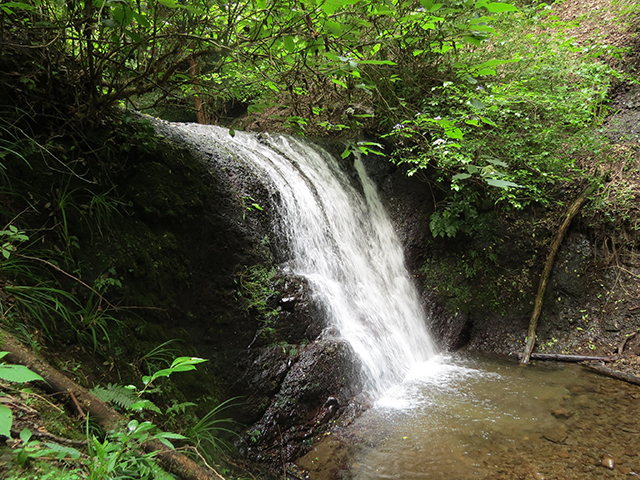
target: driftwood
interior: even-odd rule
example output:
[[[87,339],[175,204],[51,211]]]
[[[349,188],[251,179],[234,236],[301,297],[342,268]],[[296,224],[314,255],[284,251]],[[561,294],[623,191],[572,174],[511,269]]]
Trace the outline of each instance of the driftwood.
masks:
[[[615,357],[586,356],[580,355],[549,354],[538,353],[532,353],[530,356],[531,359],[536,360],[558,361],[565,362],[574,362],[574,363],[586,361],[597,361],[608,362],[615,361]]]
[[[589,369],[610,377],[628,382],[636,385],[640,385],[640,377],[630,374],[610,369],[602,365],[592,365],[588,364],[584,366]]]
[[[5,358],[8,362],[24,365],[42,377],[47,385],[47,389],[52,392],[72,395],[76,401],[76,406],[81,406],[85,412],[89,412],[92,418],[103,428],[108,431],[126,422],[126,419],[107,404],[70,379],[28,350],[18,340],[0,328],[0,350],[10,352]],[[157,452],[157,460],[164,469],[183,480],[225,480],[215,470],[211,471],[206,470],[184,455],[170,448],[158,441],[152,441],[141,445],[146,452]]]
[[[525,347],[520,363],[525,364],[529,363],[533,349],[535,344],[537,323],[541,313],[544,295],[546,290],[556,255],[572,220],[579,211],[586,199],[596,188],[595,184],[583,191],[577,199],[572,204],[566,212],[565,219],[558,232],[554,241],[551,246],[544,269],[542,274],[534,304],[534,309],[530,320]]]

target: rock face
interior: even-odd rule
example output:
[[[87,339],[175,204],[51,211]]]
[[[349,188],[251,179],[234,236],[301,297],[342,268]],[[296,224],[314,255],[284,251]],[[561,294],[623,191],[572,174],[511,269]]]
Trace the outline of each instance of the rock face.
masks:
[[[243,439],[241,449],[250,459],[272,463],[291,461],[305,453],[312,444],[315,437],[328,429],[362,389],[359,365],[355,362],[351,348],[344,342],[333,340],[318,340],[300,350],[272,347],[253,362],[247,369],[247,380],[256,390],[247,400],[250,405],[268,405],[261,419],[250,427]],[[276,379],[282,379],[278,387]]]
[[[195,161],[208,167],[216,189],[226,193],[227,197],[217,205],[216,223],[220,229],[218,243],[227,239],[222,251],[215,251],[215,257],[236,265],[220,273],[226,280],[217,297],[206,295],[200,299],[212,308],[220,309],[220,300],[234,296],[236,303],[226,302],[222,305],[227,311],[223,319],[198,315],[187,327],[200,354],[212,360],[214,373],[228,397],[239,397],[235,416],[248,427],[237,447],[250,459],[281,467],[283,462],[288,462],[305,453],[312,444],[315,437],[331,426],[362,390],[361,368],[348,345],[335,337],[327,327],[323,311],[314,300],[307,282],[304,278],[285,272],[286,260],[284,241],[274,235],[275,217],[278,213],[278,193],[269,194],[262,179],[236,159],[205,144],[192,142],[188,136],[165,122],[154,121],[157,130],[179,148],[189,150]]]

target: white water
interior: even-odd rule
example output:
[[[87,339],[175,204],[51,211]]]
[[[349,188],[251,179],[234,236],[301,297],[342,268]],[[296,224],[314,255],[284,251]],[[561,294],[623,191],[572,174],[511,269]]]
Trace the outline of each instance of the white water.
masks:
[[[416,291],[405,267],[401,245],[360,158],[356,158],[355,165],[364,194],[353,187],[333,156],[318,147],[299,139],[287,136],[253,135],[239,132],[232,138],[226,129],[185,123],[181,128],[191,136],[198,135],[200,145],[211,145],[237,155],[269,179],[269,186],[279,191],[279,234],[286,238],[289,251],[288,269],[308,279],[315,297],[324,307],[329,317],[329,324],[335,326],[340,336],[350,344],[363,363],[369,391],[376,396],[401,383],[413,366],[421,364],[435,355],[436,350],[427,331],[425,317]]]

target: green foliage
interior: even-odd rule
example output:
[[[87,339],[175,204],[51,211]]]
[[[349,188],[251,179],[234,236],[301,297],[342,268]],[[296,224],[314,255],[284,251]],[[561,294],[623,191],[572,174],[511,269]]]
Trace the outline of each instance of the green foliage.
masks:
[[[236,283],[238,286],[238,296],[245,302],[247,311],[254,310],[265,320],[278,314],[276,311],[268,306],[268,299],[279,293],[274,288],[274,280],[277,274],[276,269],[270,266],[258,265],[246,267],[236,276]]]
[[[19,231],[17,227],[13,225],[9,225],[7,230],[0,230],[0,242],[4,242],[0,248],[2,252],[2,256],[7,260],[8,260],[12,253],[16,251],[17,249],[14,244],[30,240],[24,231]]]
[[[121,385],[108,383],[106,386],[97,386],[92,389],[91,393],[104,402],[110,403],[124,410],[129,410],[138,401],[138,397],[132,389]]]
[[[237,398],[231,398],[221,403],[209,411],[205,416],[198,420],[190,427],[186,430],[186,436],[195,444],[197,449],[211,462],[222,449],[230,449],[231,447],[224,439],[225,436],[238,436],[230,427],[234,422],[228,418],[219,418],[222,413],[227,409],[233,406]]]
[[[6,381],[14,383],[24,383],[37,380],[43,381],[41,376],[30,370],[26,367],[21,365],[14,365],[2,363],[0,366],[0,379]],[[11,409],[4,405],[0,405],[0,435],[11,437],[11,428],[13,421],[13,415]],[[0,352],[0,359],[4,358],[9,352]]]
[[[386,137],[394,146],[393,156],[396,163],[410,165],[409,174],[419,174],[429,181],[442,200],[431,221],[433,236],[451,236],[472,230],[480,204],[468,201],[482,192],[483,202],[488,199],[504,208],[521,209],[532,203],[547,204],[552,201],[551,193],[558,182],[568,180],[581,173],[575,166],[575,158],[596,155],[605,148],[606,142],[593,127],[599,125],[606,111],[604,105],[611,82],[622,75],[602,60],[618,56],[621,52],[608,46],[593,45],[587,48],[578,46],[564,32],[565,25],[548,18],[550,11],[545,5],[534,4],[496,22],[490,49],[471,48],[458,51],[452,66],[457,73],[455,77],[431,88],[430,95],[420,103],[413,104],[414,115],[398,123]],[[533,34],[542,22],[548,27]]]

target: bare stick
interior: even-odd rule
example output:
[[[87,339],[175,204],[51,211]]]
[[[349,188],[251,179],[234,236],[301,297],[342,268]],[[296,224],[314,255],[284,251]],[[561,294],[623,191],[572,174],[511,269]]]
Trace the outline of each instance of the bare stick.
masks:
[[[566,212],[565,219],[558,232],[554,241],[551,246],[541,278],[534,304],[534,309],[530,320],[525,347],[521,360],[521,365],[528,364],[535,344],[537,323],[541,313],[544,296],[548,283],[556,255],[572,220],[579,211],[586,198],[597,188],[595,184],[582,191],[583,192],[572,204]]]

